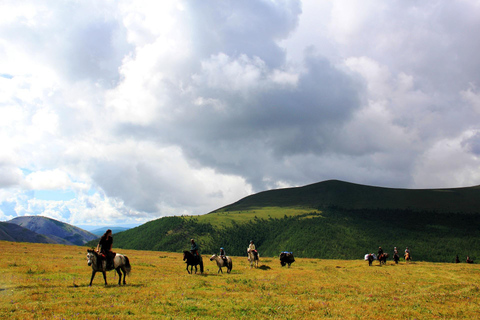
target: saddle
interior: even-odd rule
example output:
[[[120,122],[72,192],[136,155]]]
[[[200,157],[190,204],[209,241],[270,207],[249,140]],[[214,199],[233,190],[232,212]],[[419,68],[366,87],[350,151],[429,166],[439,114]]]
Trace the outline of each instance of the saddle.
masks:
[[[99,267],[102,262],[105,259],[107,263],[106,268],[108,270],[114,269],[114,259],[116,256],[116,252],[110,251],[110,259],[108,259],[106,255],[102,252],[98,253],[98,257],[102,258],[100,259],[99,260]]]

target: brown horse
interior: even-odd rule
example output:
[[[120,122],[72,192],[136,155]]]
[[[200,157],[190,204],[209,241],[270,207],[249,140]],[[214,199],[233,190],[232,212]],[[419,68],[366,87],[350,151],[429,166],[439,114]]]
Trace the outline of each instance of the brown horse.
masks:
[[[407,262],[411,261],[411,256],[409,252],[406,252],[404,255],[405,261]]]
[[[204,270],[203,261],[201,255],[195,256],[189,251],[184,251],[183,256],[183,261],[186,261],[187,266],[186,267],[187,272],[190,274],[193,272],[193,267],[195,267],[195,273],[197,273],[197,265],[200,265],[200,271],[203,275]],[[190,267],[190,272],[189,269],[189,265]]]
[[[388,253],[383,253],[379,255],[378,258],[380,265],[386,265],[386,261],[389,256]]]
[[[99,258],[99,254],[95,250],[87,249],[87,264],[92,267],[92,273],[91,280],[89,286],[91,286],[94,278],[97,271],[102,272],[104,279],[106,285],[107,285],[106,272],[115,269],[119,276],[119,280],[118,285],[121,285],[122,273],[123,271],[123,284],[126,285],[125,276],[131,272],[131,266],[128,257],[121,254],[116,254],[113,260],[114,264],[114,269],[107,269],[106,259],[100,262],[100,267],[97,261]]]

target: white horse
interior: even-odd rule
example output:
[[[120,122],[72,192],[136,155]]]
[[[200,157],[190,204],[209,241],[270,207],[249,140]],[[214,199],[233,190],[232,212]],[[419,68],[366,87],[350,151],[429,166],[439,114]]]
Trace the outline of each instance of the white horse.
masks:
[[[251,269],[255,264],[255,268],[258,268],[259,259],[259,255],[258,252],[255,252],[249,248],[247,248],[247,254],[249,263],[250,261],[250,265]]]
[[[107,285],[106,272],[115,269],[119,276],[119,280],[118,285],[121,285],[122,273],[123,270],[123,284],[126,285],[125,276],[131,272],[131,266],[128,257],[117,253],[114,259],[114,269],[107,269],[106,259],[102,259],[100,267],[97,262],[99,258],[98,254],[95,250],[87,249],[87,261],[88,265],[92,267],[92,273],[91,280],[89,286],[91,286],[94,278],[97,271],[102,272],[104,279],[106,285]]]
[[[230,273],[232,269],[232,259],[228,256],[226,256],[226,262],[225,264],[225,260],[219,256],[218,256],[215,254],[213,254],[210,259],[210,261],[211,261],[215,260],[219,269],[217,272],[218,273],[223,273],[222,267],[226,267],[227,269],[227,273]]]

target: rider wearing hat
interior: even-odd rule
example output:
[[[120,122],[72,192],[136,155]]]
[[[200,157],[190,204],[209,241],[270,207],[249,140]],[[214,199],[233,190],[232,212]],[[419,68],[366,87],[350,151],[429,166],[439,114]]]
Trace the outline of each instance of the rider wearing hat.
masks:
[[[193,238],[191,240],[191,246],[190,251],[193,255],[195,259],[197,259],[199,255],[198,251],[199,249],[199,247],[195,242]]]
[[[227,265],[227,260],[225,250],[222,246],[220,249],[219,257],[220,256],[223,260],[225,265]]]

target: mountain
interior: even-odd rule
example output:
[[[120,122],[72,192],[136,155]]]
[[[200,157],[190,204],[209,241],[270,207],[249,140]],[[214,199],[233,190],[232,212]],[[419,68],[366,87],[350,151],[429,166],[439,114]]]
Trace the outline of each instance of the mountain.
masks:
[[[48,237],[34,232],[30,230],[17,225],[12,223],[0,222],[0,240],[6,241],[17,242],[21,242],[44,243],[57,243],[56,241]]]
[[[182,252],[189,249],[189,238],[195,238],[204,254],[216,253],[222,245],[230,255],[244,255],[250,240],[254,240],[261,254],[268,256],[276,256],[282,251],[292,251],[300,257],[351,259],[360,259],[366,253],[377,252],[379,246],[391,253],[394,246],[398,247],[401,253],[407,246],[411,249],[414,259],[428,261],[453,261],[455,255],[480,258],[480,235],[476,232],[480,227],[480,187],[441,189],[397,189],[361,185],[333,180],[300,187],[264,191],[244,198],[234,203],[204,215],[185,217],[164,217],[118,234],[114,236],[114,247],[137,249]]]
[[[89,231],[99,237],[101,237],[108,229],[112,230],[113,235],[114,234],[128,230],[131,228],[119,227],[104,227]]]
[[[464,213],[477,213],[480,205],[480,186],[461,188],[439,189],[405,189],[387,188],[363,185],[334,180],[330,180],[301,187],[289,188],[265,191],[244,198],[228,206],[221,208],[215,211],[236,211],[259,207],[286,207],[299,206],[315,208],[330,207],[341,207],[347,209],[386,209],[390,210],[401,209],[410,209],[416,211],[453,212]]]
[[[24,216],[20,217],[17,217],[7,222],[13,224],[15,224],[30,230],[38,234],[44,235],[56,241],[56,243],[60,243],[72,245],[83,245],[88,242],[98,238],[95,234],[89,232],[74,226],[50,218],[39,216]]]

